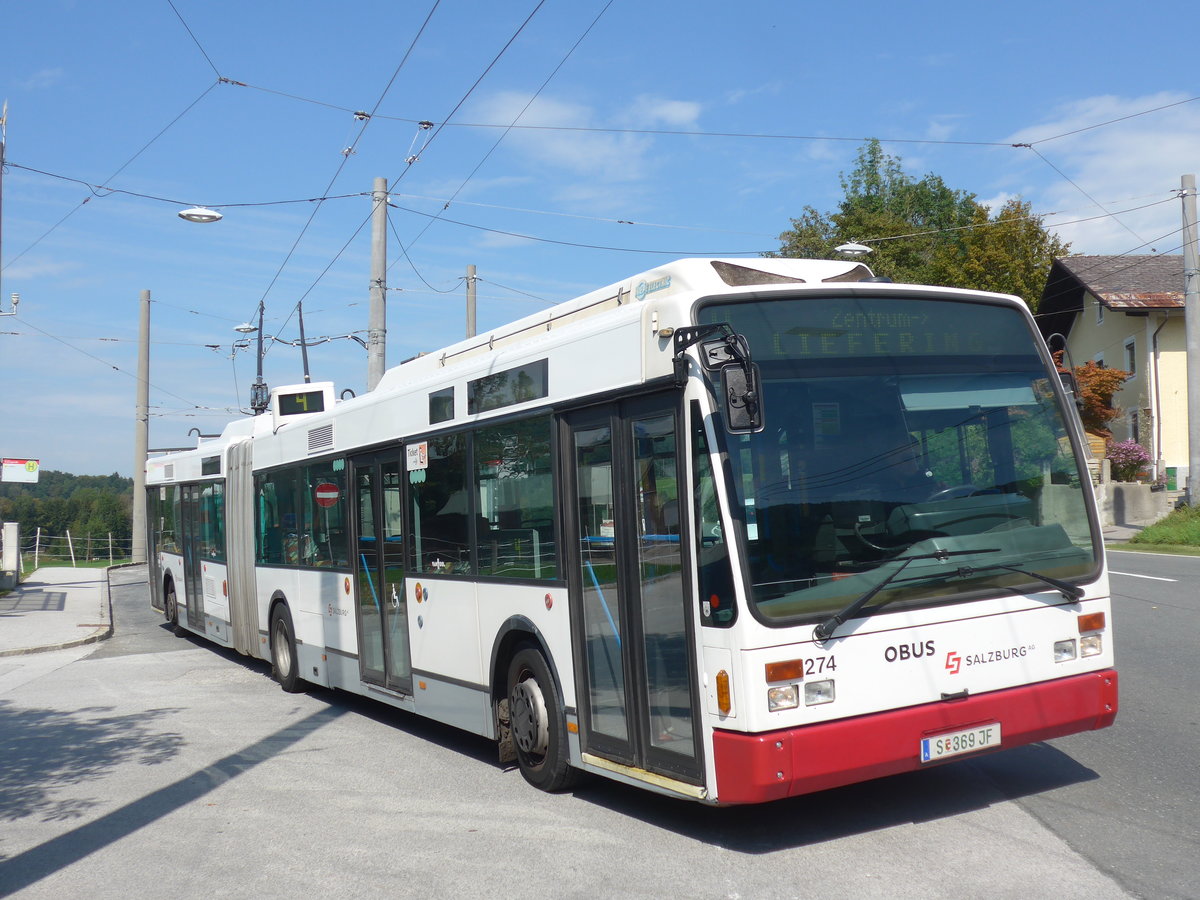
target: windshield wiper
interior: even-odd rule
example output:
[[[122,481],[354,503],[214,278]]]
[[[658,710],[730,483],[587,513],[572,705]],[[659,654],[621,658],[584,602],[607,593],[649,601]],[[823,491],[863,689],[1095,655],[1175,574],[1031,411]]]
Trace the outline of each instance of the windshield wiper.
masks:
[[[814,638],[819,641],[827,640],[838,627],[865,607],[876,595],[897,578],[911,562],[931,559],[943,562],[953,556],[971,555],[983,553],[999,552],[999,548],[976,550],[959,550],[955,551],[939,550],[930,553],[898,558],[903,560],[902,564],[881,581],[875,585],[839,612],[818,624],[814,629]],[[949,578],[961,573],[971,567],[961,567],[954,573],[950,573]],[[947,577],[945,572],[934,576],[923,576],[915,580],[923,580],[927,577]]]
[[[1086,591],[1077,585],[1040,573],[1015,566],[1004,564],[994,564],[979,567],[967,566],[960,567],[955,573],[951,573],[948,577],[953,577],[957,576],[967,578],[986,571],[1000,569],[1010,571],[1028,576],[1058,589],[1066,600],[1077,600],[1083,596]]]

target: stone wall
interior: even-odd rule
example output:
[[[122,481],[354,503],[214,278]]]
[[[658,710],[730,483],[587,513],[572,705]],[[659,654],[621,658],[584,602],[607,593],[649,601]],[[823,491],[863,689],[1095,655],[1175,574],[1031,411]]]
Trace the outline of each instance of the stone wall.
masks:
[[[1166,516],[1172,509],[1172,497],[1165,491],[1152,491],[1149,484],[1102,481],[1095,489],[1102,525],[1149,525]]]

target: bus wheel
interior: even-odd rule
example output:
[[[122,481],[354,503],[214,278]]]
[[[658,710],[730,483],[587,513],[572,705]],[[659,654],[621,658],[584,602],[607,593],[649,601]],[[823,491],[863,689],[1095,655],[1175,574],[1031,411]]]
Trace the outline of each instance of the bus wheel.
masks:
[[[577,772],[570,766],[565,723],[555,685],[547,664],[541,652],[526,647],[517,653],[510,664],[508,673],[510,725],[519,767],[525,780],[542,791],[555,792],[569,788],[576,780]]]
[[[294,630],[290,614],[286,606],[280,605],[271,615],[271,644],[272,676],[286,692],[297,693],[303,690],[302,682],[299,676],[299,667],[294,636]]]
[[[167,623],[172,633],[178,636],[183,636],[185,630],[179,625],[178,616],[178,603],[175,585],[173,580],[168,580],[164,594],[164,612]]]

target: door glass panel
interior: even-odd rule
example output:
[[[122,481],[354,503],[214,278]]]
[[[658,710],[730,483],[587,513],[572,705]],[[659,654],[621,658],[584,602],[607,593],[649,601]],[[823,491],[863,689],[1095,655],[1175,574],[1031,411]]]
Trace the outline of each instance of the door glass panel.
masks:
[[[366,467],[356,471],[356,496],[358,551],[357,569],[358,577],[358,612],[361,638],[360,645],[360,659],[364,671],[383,672],[382,607],[377,579],[378,567],[378,538],[373,503],[374,467]]]
[[[632,421],[632,433],[638,539],[638,581],[641,587],[641,613],[645,660],[650,745],[691,757],[695,754],[692,717],[691,684],[685,615],[687,610],[683,581],[680,538],[679,489],[677,477],[675,419],[671,413]]]
[[[386,605],[388,664],[389,681],[407,682],[411,671],[407,631],[407,603],[404,585],[404,564],[402,520],[403,514],[400,465],[399,461],[388,461],[381,465],[382,517],[378,527],[382,568],[380,575],[381,595]]]
[[[188,626],[194,629],[202,629],[204,613],[203,586],[201,576],[201,552],[199,496],[199,487],[188,485],[183,490],[184,548],[185,582]]]
[[[590,731],[625,741],[629,736],[626,715],[626,700],[621,638],[622,626],[616,559],[616,532],[614,507],[611,428],[604,426],[577,430],[575,434],[575,465],[578,490],[578,512],[584,637],[588,670]]]

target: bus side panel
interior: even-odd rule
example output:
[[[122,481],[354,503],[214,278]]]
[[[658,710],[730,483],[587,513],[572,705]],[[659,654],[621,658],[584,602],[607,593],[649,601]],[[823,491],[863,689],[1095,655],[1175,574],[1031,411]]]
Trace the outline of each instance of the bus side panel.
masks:
[[[205,637],[223,646],[231,646],[228,592],[228,580],[226,567],[223,563],[205,562],[201,564],[201,580],[203,595]]]
[[[564,705],[568,710],[576,708],[574,673],[572,662],[568,596],[565,587],[552,585],[507,585],[491,583],[480,586],[479,621],[480,625],[479,642],[486,653],[495,645],[497,635],[505,624],[516,618],[526,619],[532,624],[545,643],[550,657],[548,661],[557,675]],[[489,659],[484,658],[485,684],[490,683],[486,676]],[[504,695],[507,685],[499,685],[499,694]],[[499,674],[504,679],[507,666]]]
[[[414,683],[414,698],[417,712],[481,733],[480,724],[473,721],[480,715],[476,698],[466,701],[471,710],[463,710],[470,722],[446,719],[464,700],[459,691],[449,691],[446,685],[455,685],[486,697],[487,677],[480,647],[477,602],[477,585],[473,582],[453,580],[425,580],[419,575],[408,577],[409,604],[407,612]],[[441,684],[442,690],[430,693],[430,680],[426,678],[422,689],[422,676],[435,677]]]
[[[270,614],[276,597],[283,597],[292,617],[300,677],[311,684],[329,686],[328,674],[325,662],[325,616],[323,609],[325,596],[333,596],[345,573],[310,571],[294,569],[260,567],[256,573],[262,633],[267,642],[263,646],[265,658],[270,659],[269,643]]]
[[[717,802],[723,804],[756,803],[804,794],[922,768],[919,756],[921,739],[993,723],[1000,723],[1003,749],[1110,726],[1116,717],[1118,702],[1117,671],[1107,670],[945,702],[935,703],[802,727],[754,735],[714,731],[714,750],[717,774]]]
[[[347,681],[343,676],[330,677],[330,683],[336,687],[358,690],[359,676],[358,658],[359,654],[359,634],[354,617],[354,579],[345,571],[320,571],[315,574],[319,583],[316,587],[319,600],[318,610],[322,616],[322,629],[325,647],[354,662],[354,678]],[[335,661],[330,658],[330,664]]]

